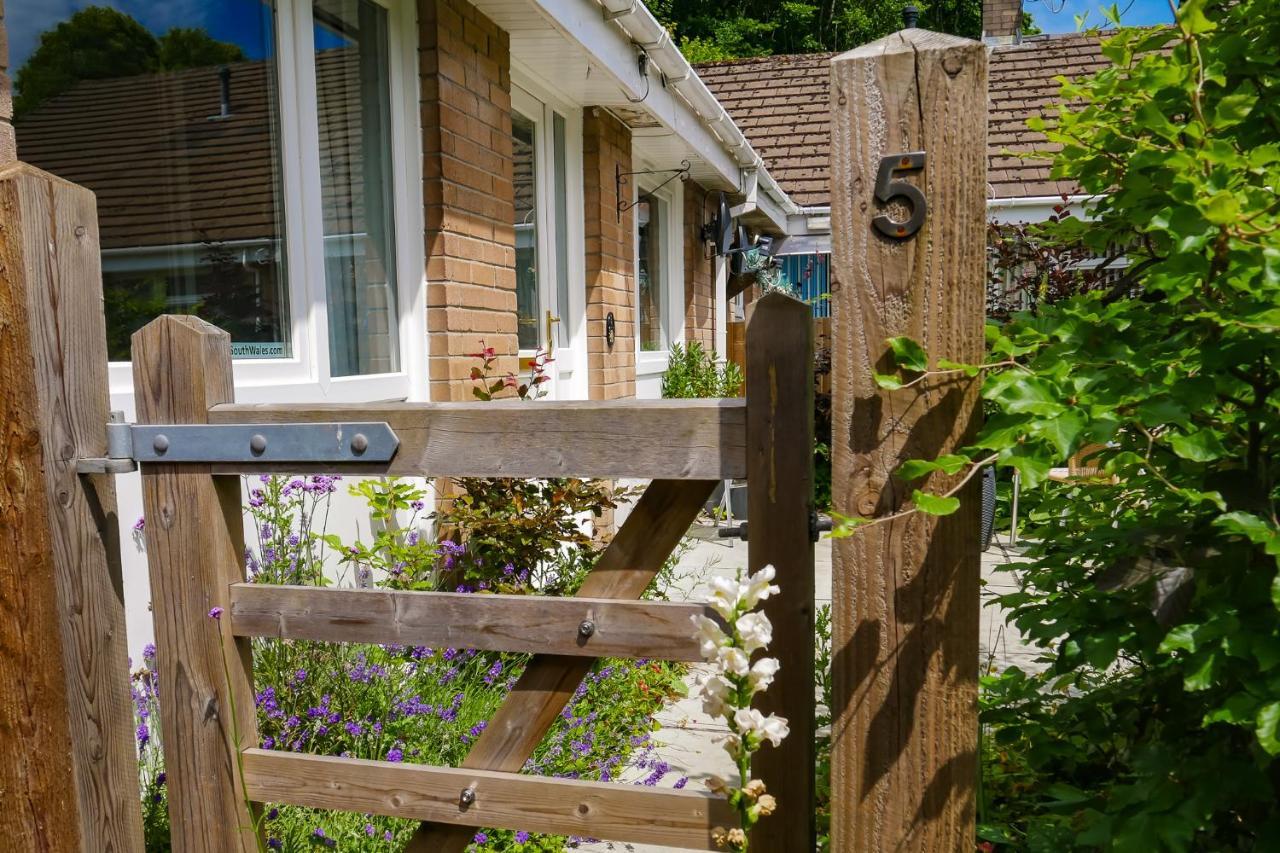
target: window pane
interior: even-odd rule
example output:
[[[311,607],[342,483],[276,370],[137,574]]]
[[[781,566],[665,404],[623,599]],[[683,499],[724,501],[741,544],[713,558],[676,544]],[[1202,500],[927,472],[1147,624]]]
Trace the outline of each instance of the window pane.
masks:
[[[398,355],[394,236],[392,134],[387,10],[369,0],[317,0],[313,3],[325,266],[329,323],[331,376],[344,376],[397,371]]]
[[[636,205],[638,234],[638,261],[637,268],[638,306],[638,324],[640,348],[646,351],[658,351],[667,349],[664,314],[664,302],[666,287],[666,272],[663,260],[665,236],[663,232],[664,225],[665,203],[655,198],[647,198]]]
[[[535,141],[535,126],[532,121],[516,113],[512,113],[513,137],[516,261],[516,275],[519,348],[532,350],[540,347],[538,319],[537,235]]]
[[[554,224],[557,295],[556,311],[563,320],[556,326],[558,346],[568,347],[569,301],[569,262],[567,224],[568,220],[567,207],[568,188],[567,184],[568,176],[566,164],[566,121],[560,114],[553,114],[553,133],[555,180],[555,217]]]
[[[128,360],[131,333],[161,313],[194,313],[232,333],[234,355],[260,359],[290,355],[279,144],[274,5],[262,0],[210,0],[197,4],[144,4],[99,1],[67,16],[65,4],[30,4],[7,18],[15,79],[17,140],[21,159],[95,191],[98,205],[109,354],[113,360]],[[111,7],[128,6],[132,15]]]

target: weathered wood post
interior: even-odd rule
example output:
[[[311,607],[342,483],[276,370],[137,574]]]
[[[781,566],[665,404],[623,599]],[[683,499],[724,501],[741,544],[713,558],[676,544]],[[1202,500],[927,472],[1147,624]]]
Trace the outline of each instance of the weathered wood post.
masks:
[[[761,711],[787,717],[791,733],[778,749],[767,746],[754,756],[753,771],[779,800],[779,811],[761,821],[753,833],[752,848],[767,851],[813,851],[816,841],[814,816],[815,700],[814,558],[812,537],[814,404],[813,399],[813,321],[810,306],[783,293],[768,293],[754,304],[746,328],[746,363],[748,503],[748,569],[753,572],[772,563],[782,593],[765,601],[764,611],[773,625],[773,640],[768,651],[783,663],[775,682],[758,703]]]
[[[895,372],[885,339],[905,335],[922,343],[931,357],[976,363],[983,355],[987,86],[987,58],[981,43],[910,28],[837,57],[831,69],[833,380],[833,497],[835,510],[850,517],[885,516],[907,507],[912,487],[892,477],[899,462],[951,452],[972,437],[978,415],[978,382],[952,374],[892,392],[878,388],[872,374]],[[976,704],[979,604],[979,507],[976,477],[956,514],[940,518],[917,514],[866,527],[835,543],[833,580],[834,660],[832,839],[835,852],[972,850],[978,765]],[[925,486],[933,492],[956,481],[936,476]]]
[[[146,540],[156,638],[170,823],[174,850],[218,853],[259,850],[255,809],[248,807],[238,768],[238,750],[258,746],[249,640],[232,638],[228,627],[209,616],[215,607],[229,610],[229,584],[244,581],[244,548],[240,479],[233,475],[212,475],[208,464],[142,464]],[[207,424],[210,406],[234,401],[230,335],[195,317],[165,315],[135,333],[131,342],[138,423]]]
[[[141,851],[142,829],[127,658],[114,483],[109,475],[77,476],[77,459],[105,456],[109,400],[96,207],[92,192],[15,161],[3,27],[0,21],[0,410],[4,411],[0,458],[0,751],[0,839],[7,850]]]

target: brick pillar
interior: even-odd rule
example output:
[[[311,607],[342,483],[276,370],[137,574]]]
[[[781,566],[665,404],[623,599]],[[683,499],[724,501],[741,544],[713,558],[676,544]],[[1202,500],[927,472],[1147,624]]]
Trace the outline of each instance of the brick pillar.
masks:
[[[613,399],[634,396],[636,363],[634,255],[634,219],[631,210],[618,217],[615,165],[624,172],[631,171],[631,134],[627,127],[602,107],[584,109],[583,136],[586,259],[586,311],[588,342],[588,382],[590,399]],[[615,316],[616,338],[611,348],[606,342],[606,315],[611,312]],[[624,187],[624,198],[629,201],[631,196]]]
[[[687,342],[700,342],[706,350],[715,350],[715,262],[713,257],[708,257],[708,245],[702,240],[701,229],[706,215],[705,209],[708,191],[691,181],[684,185],[684,233],[683,237],[685,280],[684,294],[685,304],[685,334]]]
[[[478,362],[465,356],[479,350],[481,339],[498,350],[501,372],[517,371],[514,212],[509,35],[464,0],[418,0],[422,123],[430,399],[440,401],[473,399],[468,372]]]

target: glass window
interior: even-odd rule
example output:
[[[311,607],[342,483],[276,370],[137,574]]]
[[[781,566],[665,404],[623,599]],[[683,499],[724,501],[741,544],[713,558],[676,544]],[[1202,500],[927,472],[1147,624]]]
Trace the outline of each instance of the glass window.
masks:
[[[666,255],[666,241],[664,231],[666,220],[666,202],[651,196],[643,199],[635,206],[638,235],[637,248],[637,299],[639,346],[642,351],[661,351],[668,349],[666,332],[665,303],[667,286]]]
[[[7,18],[14,76],[17,144],[23,160],[95,191],[98,205],[109,354],[113,360],[128,360],[130,334],[161,313],[193,313],[231,332],[236,357],[277,358],[291,355],[286,285],[274,4],[263,0],[213,0],[180,6],[98,1],[67,16],[64,4],[31,4]]]
[[[555,265],[557,294],[556,311],[562,317],[567,317],[570,307],[569,281],[568,222],[568,185],[566,135],[566,121],[559,113],[553,113],[553,153],[555,173]],[[558,346],[568,347],[568,322],[556,323]]]
[[[313,4],[325,271],[329,325],[330,372],[333,377],[392,372],[398,369],[393,193],[392,133],[387,10],[370,0],[316,0]]]
[[[516,272],[518,339],[520,349],[532,350],[540,347],[538,316],[538,276],[537,257],[538,227],[535,147],[536,127],[533,121],[517,113],[512,114],[513,133],[514,217],[516,248]]]

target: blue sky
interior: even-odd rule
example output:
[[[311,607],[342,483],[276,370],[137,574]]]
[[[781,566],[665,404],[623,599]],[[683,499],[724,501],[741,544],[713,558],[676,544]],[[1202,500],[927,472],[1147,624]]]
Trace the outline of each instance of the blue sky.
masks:
[[[1077,28],[1075,16],[1087,13],[1086,26],[1105,26],[1106,20],[1098,10],[1109,7],[1112,3],[1095,0],[1024,0],[1024,9],[1031,14],[1036,24],[1046,33],[1074,32]],[[1128,25],[1137,26],[1170,23],[1173,17],[1168,0],[1116,0],[1116,4],[1122,12],[1122,22]]]

